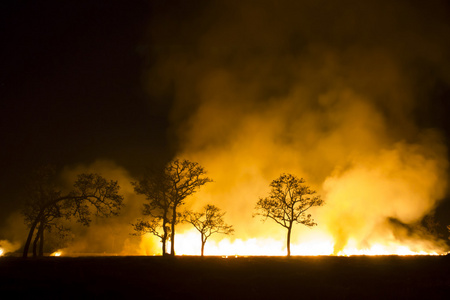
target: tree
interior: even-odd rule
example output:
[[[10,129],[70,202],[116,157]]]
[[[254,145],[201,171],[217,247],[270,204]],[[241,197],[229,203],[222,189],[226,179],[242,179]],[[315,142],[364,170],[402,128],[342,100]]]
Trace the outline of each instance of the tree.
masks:
[[[151,220],[149,222],[138,218],[137,223],[133,224],[135,235],[142,235],[148,233],[150,233],[160,238],[162,246],[162,255],[165,256],[167,254],[166,245],[170,237],[170,233],[171,207],[172,203],[168,192],[169,190],[168,182],[164,173],[159,173],[154,170],[148,170],[144,176],[140,181],[132,183],[137,194],[145,195],[148,203],[145,203],[142,212],[143,215],[150,216]]]
[[[203,211],[199,212],[195,212],[187,210],[183,212],[182,217],[183,220],[191,224],[200,232],[201,236],[201,256],[204,257],[204,247],[208,238],[213,234],[217,233],[224,234],[228,235],[234,232],[232,225],[228,225],[224,222],[223,217],[225,214],[225,212],[221,212],[219,208],[213,205],[207,204],[203,209]]]
[[[93,212],[96,216],[106,217],[117,215],[123,205],[123,196],[118,194],[119,188],[117,181],[108,181],[98,174],[79,174],[71,191],[64,193],[59,189],[53,180],[55,173],[51,168],[46,167],[40,170],[36,174],[36,178],[31,182],[27,191],[28,198],[22,210],[26,223],[30,228],[27,239],[24,246],[23,257],[27,257],[30,245],[36,228],[38,228],[33,245],[33,256],[37,255],[36,250],[38,242],[40,243],[39,248],[39,255],[43,256],[44,234],[45,230],[49,231],[52,227],[57,229],[63,234],[66,229],[59,225],[57,221],[62,218],[69,219],[73,217],[79,222],[86,226],[90,225],[91,219],[90,217]]]
[[[168,223],[164,223],[164,225],[161,225],[161,218],[154,218],[149,221],[138,219],[136,223],[132,224],[135,232],[133,235],[143,235],[149,233],[154,235],[160,238],[162,245],[162,254],[163,256],[167,255],[166,250],[166,244],[169,239],[170,241],[170,227],[165,225]]]
[[[159,173],[153,171],[149,172],[139,181],[133,183],[136,193],[145,195],[148,202],[144,207],[143,215],[149,215],[154,221],[146,223],[141,223],[141,225],[150,225],[159,227],[163,231],[159,235],[150,227],[148,228],[150,232],[160,237],[163,244],[163,256],[165,253],[165,243],[168,237],[168,224],[170,224],[170,229],[171,255],[175,256],[175,226],[178,222],[177,217],[177,209],[185,203],[185,199],[196,192],[202,186],[207,183],[213,181],[206,176],[206,171],[198,163],[187,160],[183,160],[175,159],[167,164],[163,171]],[[140,223],[135,223],[135,228]]]
[[[171,255],[175,256],[175,226],[177,223],[177,208],[183,205],[187,197],[195,193],[200,187],[213,180],[205,176],[207,172],[198,163],[185,160],[181,160],[176,159],[170,163],[166,168],[166,180],[168,181],[169,193],[172,204],[171,236]]]
[[[260,198],[255,208],[257,212],[256,215],[262,216],[265,221],[268,217],[273,220],[278,224],[287,229],[287,256],[290,257],[290,243],[292,228],[295,223],[302,224],[309,227],[316,225],[310,214],[305,213],[308,209],[314,206],[321,206],[324,202],[316,193],[316,191],[311,190],[308,186],[304,185],[305,182],[303,178],[299,178],[290,174],[282,174],[280,177],[272,181],[270,185],[271,189],[268,197]]]
[[[35,236],[33,244],[33,256],[38,256],[37,249],[39,242],[39,256],[43,256],[44,236],[44,230],[51,231],[52,227],[59,229],[63,228],[57,224],[57,220],[63,217],[62,203],[56,203],[46,209],[43,208],[50,202],[60,197],[61,193],[57,188],[55,184],[56,180],[56,170],[51,166],[45,166],[34,171],[28,183],[25,188],[26,201],[22,208],[22,213],[25,218],[25,223],[31,228],[33,223],[38,219],[37,228],[37,233]],[[30,239],[24,248],[28,248],[31,241]]]

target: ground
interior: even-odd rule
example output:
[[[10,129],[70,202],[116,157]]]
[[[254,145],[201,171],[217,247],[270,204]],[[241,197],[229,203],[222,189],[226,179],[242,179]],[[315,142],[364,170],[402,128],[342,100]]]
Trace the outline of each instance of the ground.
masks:
[[[420,298],[433,299],[450,299],[450,256],[401,257],[397,256],[371,257],[329,257],[325,256],[313,257],[227,257],[182,257],[171,258],[153,257],[48,257],[36,259],[30,258],[0,257],[0,295],[14,295],[18,299],[23,297],[44,299],[97,298],[130,299],[134,298],[159,299],[288,299],[416,299]]]

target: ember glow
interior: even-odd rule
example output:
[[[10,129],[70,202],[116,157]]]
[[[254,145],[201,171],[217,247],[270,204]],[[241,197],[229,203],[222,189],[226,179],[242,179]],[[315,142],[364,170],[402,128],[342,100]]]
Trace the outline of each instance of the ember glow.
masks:
[[[428,250],[421,250],[421,245],[407,246],[394,241],[382,243],[375,243],[365,248],[357,245],[356,240],[350,240],[347,246],[336,254],[334,252],[335,243],[331,236],[316,234],[319,236],[311,240],[296,244],[291,244],[291,249],[292,255],[301,256],[334,255],[341,256],[364,255],[442,255],[446,253],[442,250],[438,251]],[[285,241],[269,238],[265,239],[255,238],[245,240],[237,239],[231,241],[228,237],[221,240],[208,243],[205,247],[205,255],[216,256],[226,255],[227,256],[286,256],[286,251]],[[198,241],[199,237],[197,233],[190,231],[179,236],[180,241],[177,247],[177,255],[199,255],[200,249]],[[423,249],[427,249],[427,245],[423,245]]]

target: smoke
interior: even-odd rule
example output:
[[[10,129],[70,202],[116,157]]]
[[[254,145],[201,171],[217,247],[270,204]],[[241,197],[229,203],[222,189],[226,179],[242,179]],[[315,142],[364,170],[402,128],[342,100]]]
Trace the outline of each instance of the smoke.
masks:
[[[450,39],[449,6],[443,1],[328,1],[324,0],[282,1],[218,1],[174,1],[154,4],[148,33],[139,49],[146,52],[148,67],[145,71],[146,88],[153,101],[171,101],[172,134],[177,144],[178,156],[199,162],[213,180],[187,201],[187,208],[199,209],[208,202],[226,210],[225,221],[235,226],[235,236],[221,242],[222,236],[212,236],[207,244],[230,244],[234,242],[261,248],[265,239],[282,248],[286,232],[276,224],[252,218],[257,199],[267,195],[270,182],[284,172],[301,177],[327,201],[324,206],[311,209],[311,213],[319,225],[313,229],[297,226],[292,234],[293,254],[301,252],[301,246],[325,245],[322,254],[345,252],[347,248],[369,249],[380,244],[385,246],[406,245],[418,250],[441,251],[445,246],[417,226],[427,214],[431,213],[446,195],[448,178],[447,142],[437,128],[431,128],[437,87],[450,87]],[[153,254],[160,246],[153,237],[133,237],[131,223],[141,216],[143,197],[136,195],[130,182],[134,180],[125,169],[109,161],[98,161],[93,164],[65,167],[62,180],[70,187],[79,173],[94,172],[119,182],[126,205],[119,216],[105,219],[95,218],[89,228],[71,223],[73,238],[65,253]],[[27,232],[23,225],[11,224],[18,232],[8,231],[3,239],[23,241]],[[180,235],[176,243],[183,244],[182,233],[192,229],[187,225],[179,225]]]
[[[391,242],[408,236],[400,233],[394,225],[386,222],[391,219],[408,224],[418,223],[426,214],[434,209],[437,201],[445,196],[447,180],[445,170],[448,163],[442,158],[445,153],[437,153],[429,151],[438,151],[442,146],[423,141],[422,144],[410,145],[401,142],[394,145],[392,149],[382,150],[376,155],[358,159],[350,168],[328,177],[323,186],[328,201],[327,206],[320,214],[320,218],[335,238],[335,253],[342,251],[350,239],[356,240],[361,246],[377,242]],[[426,239],[426,235],[419,238]]]
[[[331,234],[334,240],[334,253],[338,252],[351,242],[365,248],[379,241],[401,240],[399,231],[387,220],[394,219],[404,223],[416,223],[434,209],[447,192],[447,151],[445,143],[437,129],[423,128],[417,119],[426,120],[433,116],[419,116],[425,101],[431,102],[436,81],[450,85],[449,42],[450,27],[447,20],[448,8],[444,2],[378,1],[371,3],[356,1],[213,1],[206,3],[181,3],[176,6],[160,7],[149,27],[147,85],[150,94],[154,99],[174,98],[172,118],[179,148],[178,155],[198,162],[205,167],[215,182],[204,187],[190,203],[193,208],[212,202],[227,211],[227,220],[236,227],[235,239],[278,237],[283,240],[285,234],[279,226],[252,219],[253,209],[258,197],[267,195],[268,184],[282,172],[289,172],[306,179],[307,183],[320,192],[326,201],[325,206],[311,210],[319,224],[314,230]],[[294,243],[311,234],[308,229],[298,228],[294,234]]]
[[[27,228],[23,220],[23,216],[17,211],[11,213],[4,223],[5,225],[0,228],[0,247],[3,251],[3,254],[11,253],[19,250],[26,237],[27,232]]]
[[[26,227],[23,221],[23,219],[19,212],[15,212],[10,215],[6,221],[4,226],[0,229],[0,250],[4,256],[6,253],[12,253],[19,250],[26,236]]]
[[[121,210],[118,216],[113,216],[108,218],[92,217],[92,221],[89,227],[83,226],[74,222],[70,222],[66,226],[71,228],[71,237],[63,251],[66,254],[89,253],[100,253],[118,255],[130,255],[145,254],[140,238],[130,235],[133,231],[131,224],[141,217],[142,206],[145,200],[134,193],[134,189],[131,183],[133,179],[127,171],[113,162],[105,160],[99,160],[89,165],[83,165],[69,166],[64,169],[61,176],[63,181],[67,186],[71,186],[76,180],[78,174],[85,173],[97,173],[109,180],[114,180],[118,181],[120,188],[119,193],[124,196],[124,206]]]
[[[159,252],[160,246],[157,240],[149,236],[141,237],[131,235],[133,231],[132,225],[138,218],[142,218],[141,212],[145,198],[135,194],[131,182],[135,180],[124,168],[111,161],[105,160],[98,160],[90,164],[66,166],[58,175],[58,186],[64,191],[70,191],[79,174],[86,173],[95,173],[99,174],[108,180],[117,180],[120,187],[119,193],[124,196],[124,205],[118,216],[113,216],[106,218],[91,215],[92,221],[89,226],[83,226],[74,219],[67,220],[59,218],[58,223],[68,229],[67,236],[63,238],[54,230],[45,233],[45,244],[44,251],[49,252],[60,250],[65,255],[101,254],[110,255],[151,255]],[[0,247],[4,254],[20,250],[26,239],[29,230],[24,223],[24,219],[20,212],[14,212],[8,219],[5,226],[1,228],[0,235]]]

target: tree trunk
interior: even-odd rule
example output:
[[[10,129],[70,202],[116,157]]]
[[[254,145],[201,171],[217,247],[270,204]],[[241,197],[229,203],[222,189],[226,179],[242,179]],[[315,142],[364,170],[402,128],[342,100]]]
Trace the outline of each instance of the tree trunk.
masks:
[[[40,240],[39,246],[39,250],[38,255],[39,257],[43,257],[44,255],[43,246],[44,248],[44,228],[42,228],[42,230],[40,232],[40,236],[39,240]]]
[[[163,230],[162,247],[162,256],[166,256],[166,250],[167,232],[166,224],[167,222],[166,215],[164,215],[163,222]]]
[[[43,207],[41,208],[40,212],[32,224],[25,244],[24,246],[23,257],[25,258],[27,257],[32,238],[36,227],[44,213],[46,209],[55,204],[61,201],[70,199],[73,200],[81,200],[85,198],[85,197],[68,196],[64,196],[56,199],[48,203]]]
[[[201,249],[201,257],[204,257],[204,247],[206,242],[206,238],[205,240],[202,233],[201,236],[201,242],[202,240]]]
[[[291,254],[290,249],[290,244],[291,232],[292,226],[290,226],[288,227],[287,240],[287,257],[290,257]]]
[[[171,233],[171,256],[175,256],[175,248],[174,250],[175,244],[175,232],[176,214],[176,205],[174,205],[173,208],[172,216]]]
[[[43,229],[43,223],[41,222],[39,226],[39,228],[34,240],[33,245],[33,257],[37,257],[37,246],[39,241],[41,237],[41,233]]]
[[[29,249],[34,232],[34,231],[36,227],[39,222],[38,221],[39,219],[37,218],[31,226],[30,229],[25,245],[24,244],[23,257],[25,258],[27,257]]]
[[[39,235],[38,233],[35,237],[33,244],[33,250],[32,248],[33,256],[33,257],[37,257],[37,243],[39,239]]]

